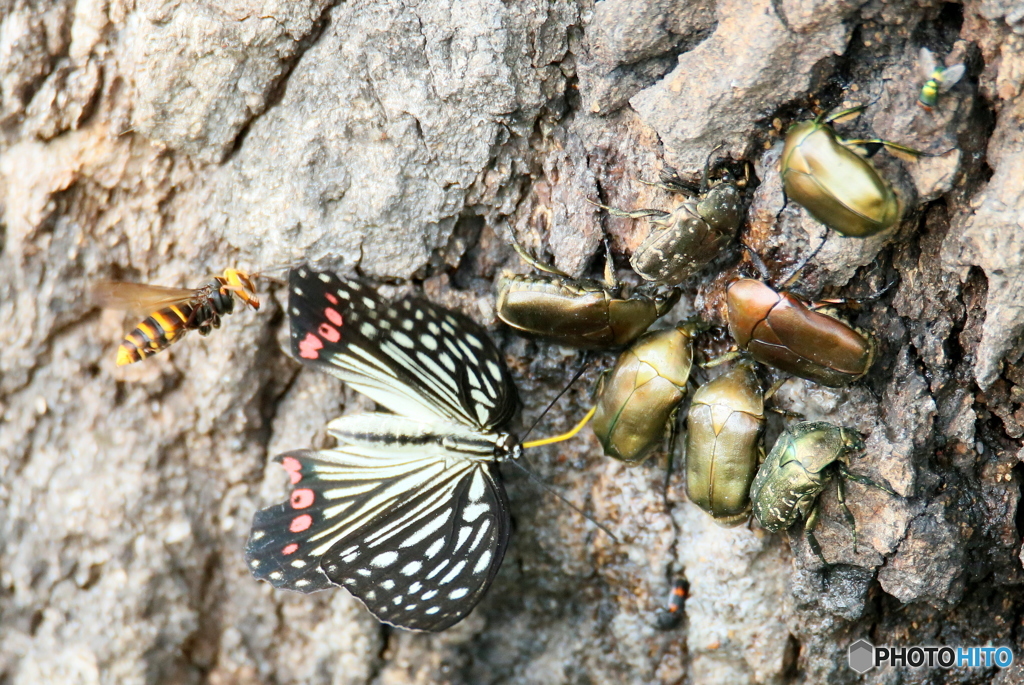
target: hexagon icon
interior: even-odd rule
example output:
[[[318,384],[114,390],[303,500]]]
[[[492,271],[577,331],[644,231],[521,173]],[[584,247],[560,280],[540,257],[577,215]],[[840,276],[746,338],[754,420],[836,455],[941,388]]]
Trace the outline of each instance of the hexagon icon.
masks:
[[[862,674],[875,667],[874,658],[874,646],[866,640],[861,639],[851,644],[848,650],[848,659],[850,668],[858,673]]]

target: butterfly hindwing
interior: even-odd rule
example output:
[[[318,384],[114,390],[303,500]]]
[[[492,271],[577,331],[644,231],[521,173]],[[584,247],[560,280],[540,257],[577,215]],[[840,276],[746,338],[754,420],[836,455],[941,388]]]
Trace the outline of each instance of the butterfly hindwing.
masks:
[[[505,552],[509,536],[510,521],[504,489],[498,481],[494,463],[474,465],[471,475],[458,479],[455,489],[429,510],[429,515],[408,519],[401,527],[395,527],[393,517],[376,520],[351,541],[341,541],[326,554],[321,564],[328,578],[347,589],[362,601],[379,620],[408,629],[432,631],[442,630],[464,618],[477,604],[497,573]],[[418,495],[401,509],[411,509],[422,503]]]
[[[393,302],[384,301],[372,290],[354,281],[343,281],[334,275],[301,268],[292,271],[289,278],[289,309],[293,354],[300,360],[336,376],[396,413],[423,420],[440,419],[488,430],[509,422],[517,408],[518,398],[505,362],[482,328],[464,316],[436,306],[424,300],[408,296]]]
[[[494,463],[462,460],[445,468],[444,459],[395,459],[393,463],[367,468],[362,455],[335,450],[289,452],[276,458],[291,475],[292,492],[288,502],[257,512],[246,553],[252,574],[279,587],[307,593],[339,584],[351,591],[379,620],[413,630],[441,630],[462,619],[479,601],[497,572],[507,545],[510,523],[507,500]],[[412,482],[426,483],[422,488],[410,488]]]
[[[324,509],[331,504],[324,495],[324,490],[330,483],[316,477],[317,468],[324,465],[312,450],[300,450],[279,455],[274,459],[283,465],[291,478],[292,490],[289,501],[258,511],[254,518],[250,535],[245,551],[250,570],[256,578],[266,580],[276,587],[308,593],[333,586],[320,568],[319,557],[315,552],[317,545],[311,538],[325,527]]]

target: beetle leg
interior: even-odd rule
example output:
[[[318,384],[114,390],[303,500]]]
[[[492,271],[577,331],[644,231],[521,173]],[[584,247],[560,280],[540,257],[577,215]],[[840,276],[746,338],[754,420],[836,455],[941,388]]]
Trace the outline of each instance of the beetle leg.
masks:
[[[650,183],[642,180],[640,182],[678,194],[692,195],[696,195],[700,193],[700,186],[690,182],[684,181],[680,176],[677,169],[666,165],[660,172],[660,182]]]
[[[747,253],[756,269],[757,269],[762,278],[766,282],[770,280],[769,270],[763,260],[756,252],[753,248],[741,241],[738,241],[740,245]]]
[[[853,473],[848,470],[844,464],[839,463],[838,468],[839,472],[842,477],[864,485],[876,488],[894,496],[900,496],[889,487],[881,484],[865,476]]]
[[[820,504],[816,502],[806,520],[804,528],[804,535],[807,542],[813,552],[823,564],[827,564],[819,544],[813,532],[817,524],[820,511]]]
[[[790,33],[794,33],[794,32],[782,10],[781,4],[781,0],[771,0],[771,6],[783,27]]]
[[[714,154],[716,152],[724,146],[724,142],[714,147],[709,153],[706,159],[703,171],[700,189],[701,194],[707,193],[708,189],[709,177],[711,165],[711,161]]]
[[[897,279],[895,279],[877,292],[862,298],[830,298],[807,303],[807,308],[814,311],[837,306],[844,306],[854,308],[859,308],[866,304],[870,304],[878,300],[895,285]]]
[[[712,368],[722,364],[744,356],[742,352],[737,349],[735,349],[722,354],[704,363],[699,365],[702,369]]]
[[[899,159],[906,161],[914,161],[921,157],[940,157],[957,148],[952,148],[939,153],[929,153],[893,142],[881,139],[853,139],[851,140],[841,140],[840,144],[855,150],[865,150],[865,157],[871,157],[883,148]]]
[[[868,104],[863,104],[848,109],[839,111],[834,113],[819,117],[818,121],[825,123],[843,123],[851,121],[857,117],[867,108]]]
[[[614,264],[609,241],[606,235],[603,240],[605,251],[604,281],[606,286],[611,289],[618,288],[618,282],[615,276]]]
[[[846,521],[852,532],[853,544],[853,551],[856,556],[857,552],[858,539],[855,519],[846,502],[846,497],[844,481],[841,477],[836,481],[837,487],[837,498],[843,510]]]
[[[510,225],[508,229],[511,245],[523,261],[540,271],[550,273],[565,278],[569,278],[568,275],[551,266],[545,265],[528,253],[524,247],[518,241]]]
[[[666,506],[668,506],[668,493],[671,477],[673,473],[675,449],[680,433],[677,422],[679,413],[678,406],[672,413],[669,422],[669,429],[666,474],[664,484],[664,498]],[[683,449],[685,449],[685,443]]]
[[[609,214],[617,217],[638,219],[651,217],[664,218],[671,215],[669,212],[653,209],[640,209],[632,211],[621,210],[603,204],[597,203],[587,199],[588,202],[604,210]]]

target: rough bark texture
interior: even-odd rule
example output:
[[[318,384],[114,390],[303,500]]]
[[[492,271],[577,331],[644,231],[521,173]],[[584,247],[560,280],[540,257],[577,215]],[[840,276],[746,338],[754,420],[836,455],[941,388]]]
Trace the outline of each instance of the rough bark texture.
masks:
[[[859,681],[846,664],[846,646],[862,636],[877,644],[1001,644],[1024,656],[1021,543],[1018,516],[1024,455],[1024,11],[1012,0],[970,0],[962,5],[926,0],[520,0],[194,0],[0,0],[0,665],[0,684],[115,683],[842,683]],[[678,470],[665,496],[663,459],[631,469],[603,456],[593,434],[530,457],[543,479],[618,533],[617,544],[510,468],[506,475],[517,530],[497,582],[471,618],[440,635],[385,630],[342,589],[303,597],[252,580],[241,555],[254,510],[285,498],[286,478],[267,458],[286,449],[325,444],[324,423],[369,402],[288,358],[280,289],[271,286],[264,311],[235,314],[209,339],[192,338],[141,364],[116,369],[113,352],[130,319],[89,304],[89,283],[108,278],[193,287],[229,265],[262,270],[304,259],[374,279],[413,279],[432,298],[491,326],[519,381],[527,424],[566,381],[577,354],[517,337],[493,324],[493,283],[502,268],[524,269],[507,244],[507,229],[568,272],[584,273],[607,231],[620,264],[649,231],[646,222],[603,218],[587,198],[622,207],[671,207],[673,198],[641,182],[669,163],[691,178],[719,142],[722,154],[754,161],[750,215],[741,235],[779,275],[826,239],[795,288],[807,296],[866,295],[896,285],[853,317],[880,337],[879,361],[865,382],[837,391],[794,380],[779,391],[778,406],[861,430],[868,442],[852,469],[892,484],[899,498],[852,484],[848,495],[862,541],[856,555],[832,488],[818,533],[828,565],[820,565],[802,540],[747,527],[723,529],[685,500]],[[862,119],[840,129],[852,138],[875,135],[945,155],[904,164],[880,152],[874,162],[896,186],[908,211],[893,230],[862,242],[830,234],[781,194],[776,147],[789,123],[841,103],[872,102]],[[917,49],[923,44],[969,73],[932,114],[917,107]],[[695,311],[721,325],[722,287],[743,255],[734,249],[692,284],[671,321]],[[1022,682],[1024,666],[1008,671],[887,669],[868,673],[865,683]],[[658,633],[653,618],[675,576],[684,572],[693,589],[682,628]],[[572,426],[590,400],[582,384],[540,424],[545,434]]]

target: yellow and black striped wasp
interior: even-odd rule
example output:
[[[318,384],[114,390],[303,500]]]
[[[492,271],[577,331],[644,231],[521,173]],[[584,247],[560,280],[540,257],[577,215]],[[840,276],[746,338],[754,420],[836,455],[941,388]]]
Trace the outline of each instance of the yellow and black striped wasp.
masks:
[[[137,327],[127,334],[119,347],[116,362],[120,366],[140,361],[163,350],[192,330],[198,330],[201,335],[207,335],[215,328],[219,328],[221,317],[233,312],[235,297],[256,311],[260,306],[253,281],[254,276],[243,271],[229,268],[210,282],[196,289],[174,288],[144,284],[120,282],[104,282],[96,284],[93,289],[93,297],[96,304],[105,308],[126,310],[135,313],[149,315]]]

